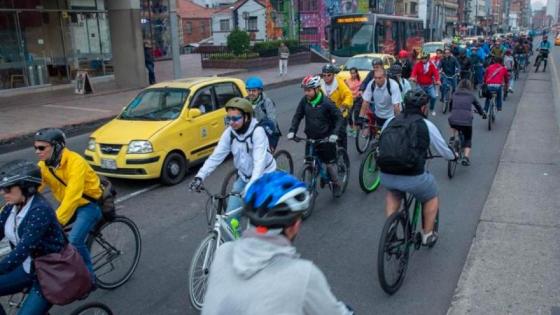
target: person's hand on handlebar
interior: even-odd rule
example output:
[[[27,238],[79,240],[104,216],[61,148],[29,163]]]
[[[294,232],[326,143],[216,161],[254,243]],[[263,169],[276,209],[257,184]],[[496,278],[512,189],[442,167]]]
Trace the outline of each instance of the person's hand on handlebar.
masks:
[[[191,191],[193,191],[200,192],[202,187],[202,182],[203,182],[201,178],[197,177],[196,176],[190,184],[189,189]]]
[[[336,135],[330,135],[328,139],[328,141],[332,143],[336,143],[338,139],[338,136]]]

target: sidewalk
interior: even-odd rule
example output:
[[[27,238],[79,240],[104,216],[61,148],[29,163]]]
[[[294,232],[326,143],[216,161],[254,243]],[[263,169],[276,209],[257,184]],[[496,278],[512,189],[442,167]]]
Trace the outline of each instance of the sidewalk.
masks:
[[[118,89],[113,81],[94,84],[95,93],[91,95],[75,95],[72,89],[66,89],[8,97],[0,97],[0,109],[2,113],[0,117],[0,145],[7,144],[24,139],[38,129],[45,127],[73,128],[109,119],[117,115],[141,89]],[[267,69],[251,72],[240,69],[201,69],[199,55],[181,55],[184,77],[223,76],[233,73],[235,77],[243,79],[253,75],[260,76],[269,88],[295,83],[302,79],[307,74],[319,72],[322,64],[314,63],[289,67],[288,75],[284,77],[279,76],[276,68]],[[156,62],[156,78],[161,82],[172,78],[172,64],[171,60]]]
[[[557,93],[560,84],[557,73],[551,64],[546,73],[530,73],[504,148],[494,181],[479,222],[474,239],[451,304],[448,314],[560,314],[560,272],[560,187],[559,183],[560,173],[560,135],[556,113],[560,108],[560,100]]]

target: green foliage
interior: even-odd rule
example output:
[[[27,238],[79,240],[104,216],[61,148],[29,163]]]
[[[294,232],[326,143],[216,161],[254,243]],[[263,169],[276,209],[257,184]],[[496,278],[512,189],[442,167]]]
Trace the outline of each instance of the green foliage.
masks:
[[[291,53],[302,51],[302,46],[301,48],[297,40],[285,40],[281,41],[277,40],[275,41],[268,41],[255,43],[252,50],[257,53],[262,57],[266,57],[277,56],[279,47],[281,42],[284,42],[289,49]]]
[[[244,31],[238,30],[240,29],[235,29],[228,35],[227,40],[227,45],[228,49],[236,55],[240,55],[247,52],[250,46],[250,38],[248,33]]]
[[[248,59],[257,58],[260,56],[256,53],[252,52],[247,52],[249,53],[244,53],[237,55],[233,53],[213,53],[209,55],[210,60],[223,60],[244,59]]]

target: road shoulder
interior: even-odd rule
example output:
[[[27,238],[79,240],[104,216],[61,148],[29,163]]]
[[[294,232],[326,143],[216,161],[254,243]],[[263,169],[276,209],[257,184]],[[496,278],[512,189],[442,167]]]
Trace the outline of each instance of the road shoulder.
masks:
[[[555,79],[553,69],[545,73],[530,73],[502,154],[496,175],[482,214],[449,310],[447,314],[550,314],[555,307],[560,306],[560,296],[556,293],[560,283],[559,268],[560,238],[560,188],[557,184],[560,177],[560,159],[559,126],[557,118],[559,98],[555,95],[558,83]]]

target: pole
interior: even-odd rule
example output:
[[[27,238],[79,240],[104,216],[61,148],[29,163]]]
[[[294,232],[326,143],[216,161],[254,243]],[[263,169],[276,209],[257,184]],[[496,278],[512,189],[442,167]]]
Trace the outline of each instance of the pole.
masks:
[[[476,36],[480,35],[478,33],[478,1],[480,0],[476,0],[475,5],[475,17],[474,21],[475,29],[475,34]]]
[[[291,30],[290,39],[295,39],[295,27],[296,23],[295,18],[295,5],[294,0],[290,0],[290,28]]]
[[[171,43],[173,70],[173,75],[174,79],[178,79],[182,78],[181,64],[180,59],[179,49],[178,26],[177,15],[176,0],[169,0],[169,10],[171,38]]]

